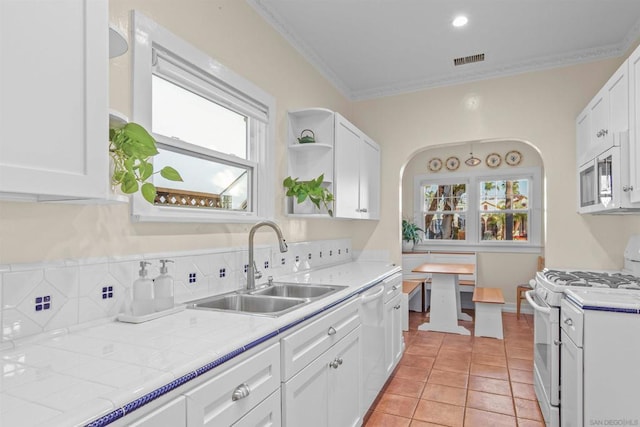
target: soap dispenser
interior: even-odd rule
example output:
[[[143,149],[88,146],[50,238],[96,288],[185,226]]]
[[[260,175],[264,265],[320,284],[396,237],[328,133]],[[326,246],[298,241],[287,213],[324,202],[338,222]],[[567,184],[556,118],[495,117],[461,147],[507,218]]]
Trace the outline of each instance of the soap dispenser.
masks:
[[[173,278],[168,273],[168,268],[166,264],[174,261],[166,259],[160,260],[161,263],[160,274],[154,281],[155,301],[155,310],[156,312],[170,309],[174,307],[174,285]]]
[[[134,281],[133,286],[133,293],[132,312],[133,316],[142,316],[153,313],[155,311],[154,302],[154,285],[152,280],[146,277],[147,275],[147,271],[145,266],[151,264],[150,262],[140,261],[140,265],[139,278]]]

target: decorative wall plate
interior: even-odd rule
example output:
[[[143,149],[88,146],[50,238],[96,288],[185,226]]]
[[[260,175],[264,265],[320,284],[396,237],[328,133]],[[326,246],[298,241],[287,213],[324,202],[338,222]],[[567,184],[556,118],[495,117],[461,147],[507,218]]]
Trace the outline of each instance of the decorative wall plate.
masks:
[[[439,171],[442,167],[442,160],[439,158],[431,158],[428,163],[428,167],[431,172],[435,172]]]
[[[446,159],[445,164],[446,168],[450,171],[454,171],[457,170],[460,165],[460,161],[457,157],[453,156]]]
[[[507,152],[505,155],[505,161],[508,165],[513,166],[517,166],[522,160],[522,155],[519,151],[515,150],[514,150]]]
[[[486,163],[488,167],[492,168],[496,168],[501,165],[502,160],[501,156],[499,154],[495,153],[490,153],[486,158]]]

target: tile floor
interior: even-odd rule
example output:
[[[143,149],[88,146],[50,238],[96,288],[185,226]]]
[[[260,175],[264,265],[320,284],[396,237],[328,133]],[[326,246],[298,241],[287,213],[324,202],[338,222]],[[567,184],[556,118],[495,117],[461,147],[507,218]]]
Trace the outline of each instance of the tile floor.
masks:
[[[538,405],[533,387],[533,316],[523,314],[518,321],[514,313],[503,313],[504,340],[435,332],[418,331],[417,326],[428,319],[428,314],[410,312],[410,329],[405,334],[405,353],[397,368],[367,415],[364,427],[425,427],[429,426],[502,427],[544,427],[543,418]],[[458,322],[472,332],[474,322]]]

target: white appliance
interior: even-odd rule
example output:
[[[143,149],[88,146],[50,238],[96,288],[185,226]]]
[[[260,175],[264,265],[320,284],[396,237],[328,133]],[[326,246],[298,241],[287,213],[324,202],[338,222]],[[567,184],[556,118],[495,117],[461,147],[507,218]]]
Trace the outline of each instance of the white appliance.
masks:
[[[562,406],[560,387],[562,378],[560,349],[561,345],[560,308],[565,292],[572,289],[607,290],[601,295],[620,295],[616,298],[640,299],[640,235],[634,235],[629,240],[624,253],[624,267],[622,271],[615,272],[587,271],[568,269],[546,269],[536,273],[536,278],[530,282],[534,289],[525,294],[527,299],[534,309],[534,387],[543,415],[548,426],[555,427],[560,425]]]
[[[611,139],[612,144],[599,153],[592,159],[578,167],[578,213],[622,213],[640,210],[640,203],[631,203],[630,198],[630,188],[629,163],[629,132],[616,132]]]
[[[362,413],[364,414],[370,407],[383,386],[387,378],[385,362],[385,335],[384,312],[384,302],[385,284],[382,283],[370,289],[361,295],[360,314],[362,330],[363,380],[363,386]]]

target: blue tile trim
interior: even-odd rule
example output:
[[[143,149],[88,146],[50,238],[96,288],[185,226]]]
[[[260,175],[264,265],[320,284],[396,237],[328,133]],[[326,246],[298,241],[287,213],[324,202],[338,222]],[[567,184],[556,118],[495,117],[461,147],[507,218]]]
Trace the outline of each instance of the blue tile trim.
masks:
[[[375,286],[381,282],[376,282],[351,293],[344,297],[280,328],[220,357],[217,359],[143,396],[117,409],[86,425],[85,427],[102,427],[110,424],[163,395],[223,364],[243,353],[312,318],[317,316],[350,299],[355,296],[363,293]]]

